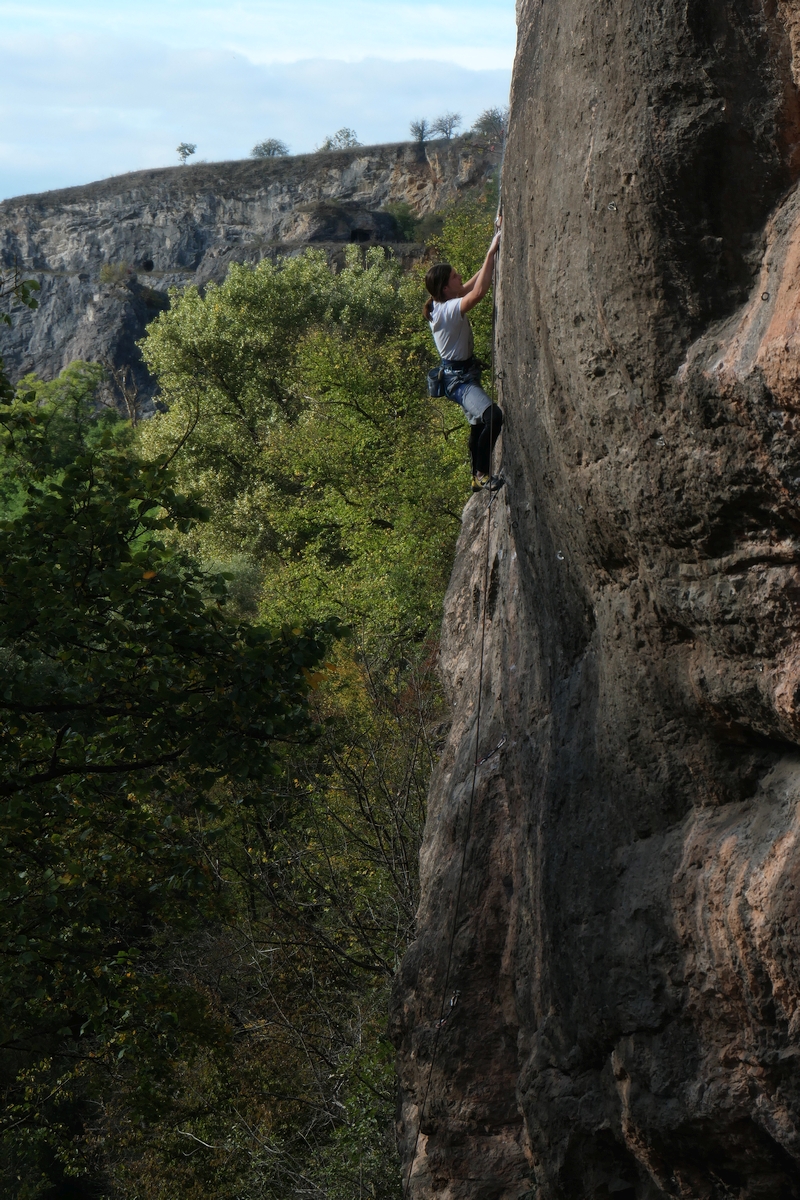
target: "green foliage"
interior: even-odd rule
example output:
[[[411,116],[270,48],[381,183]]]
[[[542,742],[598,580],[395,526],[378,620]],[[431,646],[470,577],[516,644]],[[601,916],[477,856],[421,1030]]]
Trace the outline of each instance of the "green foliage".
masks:
[[[169,409],[136,431],[95,404],[100,369],[77,363],[51,385],[29,377],[0,412],[0,634],[5,692],[0,689],[6,793],[0,792],[0,1080],[5,1116],[0,1128],[0,1196],[36,1200],[67,1175],[104,1200],[258,1200],[400,1198],[401,1182],[393,1140],[395,1082],[384,1031],[390,982],[413,933],[418,896],[417,861],[427,783],[448,719],[434,671],[439,612],[468,475],[463,418],[453,405],[424,397],[424,370],[433,358],[418,273],[406,276],[381,252],[353,248],[340,272],[314,252],[275,266],[234,267],[223,286],[176,295],[143,344]],[[488,199],[446,215],[438,251],[470,274],[481,262],[492,230]],[[323,652],[332,627],[297,628],[332,613],[347,621],[353,634]],[[473,312],[481,354],[487,339],[488,301]]]
[[[404,200],[385,205],[384,210],[395,217],[403,237],[407,241],[412,242],[416,240],[417,229],[419,224],[419,220],[410,204]]]
[[[229,934],[214,940],[213,973],[223,1020],[233,997],[246,997],[254,1033],[242,1039],[241,1056],[226,1074],[215,1061],[204,1061],[205,1082],[189,1090],[210,1100],[187,1111],[180,1128],[215,1150],[199,1148],[190,1165],[159,1131],[124,1165],[125,1179],[170,1179],[163,1192],[152,1185],[147,1198],[188,1193],[200,1160],[214,1195],[283,1197],[308,1192],[322,1197],[397,1196],[400,1182],[393,1142],[394,1084],[390,1053],[382,1039],[390,980],[411,938],[418,897],[416,863],[428,776],[436,756],[445,711],[433,668],[440,609],[467,479],[464,420],[447,400],[432,405],[424,395],[424,372],[434,354],[421,314],[422,286],[378,250],[363,254],[354,247],[339,273],[314,251],[277,267],[233,268],[224,286],[174,297],[172,310],[150,328],[143,354],[157,374],[169,409],[141,430],[147,454],[175,453],[179,478],[195,485],[214,513],[208,526],[191,537],[192,548],[209,560],[248,563],[259,576],[263,616],[338,614],[354,629],[354,642],[339,647],[314,699],[325,732],[313,748],[293,757],[285,788],[295,797],[282,824],[237,816],[237,831],[217,849],[221,875],[235,887],[237,915]]]
[[[176,150],[181,161],[181,165],[185,165],[188,158],[196,153],[197,146],[193,143],[181,142]]]
[[[7,414],[24,414],[21,420],[4,427],[4,451],[0,457],[0,515],[6,517],[18,515],[26,501],[29,486],[42,476],[59,474],[86,448],[94,448],[103,436],[125,436],[124,428],[115,410],[98,411],[97,391],[105,376],[101,365],[77,362],[67,367],[56,380],[46,383],[31,373],[21,380],[3,412]]]
[[[264,568],[263,604],[270,617],[316,619],[332,613],[360,629],[387,636],[422,637],[437,621],[467,479],[460,415],[448,401],[429,402],[424,391],[424,372],[433,355],[420,313],[420,287],[378,248],[365,257],[353,246],[342,272],[331,270],[321,252],[311,252],[277,266],[233,267],[224,286],[175,295],[171,310],[154,323],[142,348],[146,361],[158,377],[168,411],[149,422],[141,434],[147,453],[156,454],[181,446],[174,464],[182,483],[197,487],[213,514],[193,542],[199,553],[220,560],[233,553],[246,555]]]
[[[132,451],[128,429],[119,422],[92,424],[74,397],[97,373],[74,366],[61,387],[33,387],[0,409],[4,472],[17,470],[21,484],[0,523],[0,650],[4,680],[0,692],[0,898],[0,1083],[5,1099],[0,1158],[35,1173],[48,1146],[68,1172],[81,1173],[88,1161],[85,1106],[94,1107],[114,1080],[127,1081],[131,1117],[151,1120],[170,1107],[174,1061],[191,1057],[191,1043],[214,1044],[218,1031],[199,990],[171,977],[159,953],[157,929],[190,927],[217,907],[217,892],[205,855],[222,817],[213,788],[235,788],[237,802],[258,803],[260,790],[277,769],[281,742],[307,737],[312,726],[307,702],[309,678],[323,651],[325,633],[275,632],[226,620],[224,583],[164,546],[165,532],[189,529],[203,515],[197,504],[179,495],[163,462],[143,463]]]
[[[428,671],[399,671],[376,684],[376,661],[360,667],[341,645],[326,683],[314,694],[325,732],[285,776],[286,798],[245,810],[232,808],[228,836],[216,840],[213,853],[229,892],[231,923],[174,945],[175,960],[191,960],[193,973],[213,997],[217,1020],[238,1030],[225,1055],[213,1050],[187,1065],[181,1083],[178,1110],[166,1122],[127,1132],[130,1150],[113,1170],[122,1194],[165,1200],[205,1192],[221,1197],[281,1200],[294,1195],[399,1197],[399,1174],[393,1135],[395,1097],[393,1054],[384,1037],[390,980],[412,934],[417,895],[416,860],[428,775],[438,748],[429,735],[431,721],[440,711],[439,693]],[[111,1126],[118,1131],[122,1123],[115,1112]]]
[[[19,273],[18,267],[15,266],[13,273],[0,275],[0,303],[18,303],[32,310],[38,309],[38,302],[33,295],[33,291],[39,291],[40,285],[36,280],[23,280]],[[11,314],[5,309],[0,309],[0,323],[10,326],[12,322]]]
[[[126,282],[132,273],[129,264],[125,261],[117,263],[106,263],[101,266],[99,274],[99,278],[101,283],[109,285],[117,285]]]

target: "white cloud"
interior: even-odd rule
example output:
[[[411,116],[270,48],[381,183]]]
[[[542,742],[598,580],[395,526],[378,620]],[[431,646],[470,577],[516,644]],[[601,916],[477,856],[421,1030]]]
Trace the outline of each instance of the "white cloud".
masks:
[[[141,39],[143,35],[177,49],[217,48],[235,50],[255,62],[285,62],[320,56],[356,62],[369,55],[391,59],[434,59],[476,69],[510,67],[515,43],[514,0],[442,0],[438,3],[403,0],[245,0],[223,4],[213,0],[138,0],[134,3],[109,3],[105,0],[32,0],[0,4],[4,37],[26,32],[43,38],[66,34]]]
[[[2,197],[79,183],[143,167],[177,164],[175,148],[182,139],[198,143],[197,158],[212,161],[246,156],[255,142],[270,135],[288,141],[294,153],[308,151],[343,124],[354,127],[363,143],[406,139],[409,119],[455,109],[469,122],[485,107],[506,102],[510,77],[509,69],[470,70],[451,62],[365,58],[356,62],[323,58],[265,65],[228,49],[179,49],[155,40],[129,39],[68,31],[46,40],[18,30],[2,40],[3,77],[0,86],[0,193]],[[163,8],[178,10],[177,0],[163,0]]]

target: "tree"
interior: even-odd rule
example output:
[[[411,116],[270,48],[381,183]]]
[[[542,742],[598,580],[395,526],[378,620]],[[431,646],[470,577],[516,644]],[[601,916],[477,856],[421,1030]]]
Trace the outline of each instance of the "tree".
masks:
[[[140,429],[145,453],[174,456],[178,477],[198,483],[214,514],[209,525],[190,536],[196,553],[220,563],[240,554],[261,572],[260,610],[268,620],[333,611],[352,626],[352,642],[340,645],[313,701],[324,721],[321,739],[294,757],[284,786],[296,797],[279,826],[255,811],[214,851],[227,887],[238,889],[237,916],[229,934],[215,934],[214,952],[181,950],[199,964],[220,999],[222,1021],[227,997],[246,997],[250,1034],[239,1034],[236,1067],[206,1060],[203,1075],[191,1072],[185,1095],[202,1096],[178,1126],[209,1146],[207,1191],[219,1196],[224,1172],[237,1172],[228,1194],[281,1198],[303,1191],[338,1200],[362,1194],[393,1198],[401,1193],[392,1136],[394,1084],[390,1054],[382,1035],[391,977],[412,932],[418,897],[416,858],[428,777],[447,715],[435,675],[435,639],[467,475],[464,424],[449,401],[428,403],[422,383],[433,352],[420,313],[420,283],[381,251],[352,248],[338,273],[318,251],[282,263],[233,268],[222,286],[175,296],[170,312],[150,328],[143,350],[168,409]],[[151,1141],[151,1172],[179,1194],[192,1165],[162,1131]]]
[[[270,772],[273,738],[295,734],[303,723],[303,666],[311,666],[320,648],[313,638],[285,637],[228,623],[224,616],[225,584],[166,549],[158,534],[173,527],[187,530],[205,515],[197,503],[174,491],[172,477],[162,462],[141,463],[126,445],[128,437],[112,419],[99,427],[80,411],[74,435],[80,453],[53,474],[60,448],[52,445],[59,402],[43,405],[34,389],[0,410],[5,449],[22,487],[21,508],[0,524],[0,643],[7,648],[1,709],[17,728],[0,751],[4,767],[0,797],[91,777],[138,779],[134,787],[156,788],[158,771],[179,767],[185,778],[205,784],[222,774],[244,777]]]
[[[289,154],[289,148],[287,144],[280,139],[270,138],[256,144],[251,151],[251,156],[255,158],[268,158],[278,156],[285,156]]]
[[[193,143],[181,142],[177,148],[177,152],[181,161],[181,165],[185,165],[188,158],[196,153],[197,146]]]
[[[406,201],[397,201],[385,205],[384,210],[394,216],[404,240],[412,242],[415,240],[420,221],[410,204]]]
[[[435,119],[432,126],[432,131],[440,133],[448,140],[452,139],[453,134],[461,123],[462,119],[460,114],[452,112],[448,112]]]
[[[479,115],[473,125],[473,132],[501,140],[505,135],[508,118],[508,108],[493,107],[485,110]]]
[[[57,1182],[52,1152],[71,1174],[102,1175],[105,1193],[159,1200],[312,1194],[331,1200],[401,1196],[393,1134],[395,1082],[383,1028],[392,973],[413,934],[418,895],[416,860],[428,776],[440,749],[448,713],[436,679],[436,633],[468,472],[463,421],[448,401],[428,402],[423,377],[433,353],[420,314],[420,281],[379,250],[352,248],[338,273],[318,251],[278,264],[233,268],[223,286],[180,293],[143,344],[169,410],[134,431],[112,411],[97,412],[98,365],[75,364],[52,384],[27,377],[3,418],[7,441],[0,462],[0,636],[5,696],[0,695],[4,778],[21,786],[0,807],[0,1070],[6,1122],[0,1125],[0,1194],[27,1199]],[[485,252],[490,204],[456,208],[447,218],[440,253],[464,269]],[[327,635],[300,623],[335,612],[352,623],[352,640],[337,642],[318,666]],[[245,607],[262,616],[256,629],[236,616]],[[273,732],[260,743],[251,730],[271,718]],[[74,773],[37,781],[33,776],[66,766]],[[210,508],[205,514],[185,493],[196,488]],[[486,356],[487,333],[476,323],[478,350]],[[255,689],[259,661],[273,672]]]
[[[422,144],[431,137],[432,132],[432,128],[429,123],[425,118],[410,121],[410,131],[415,141]]]
[[[106,372],[108,386],[105,395],[97,397],[103,405],[123,409],[132,426],[136,426],[141,418],[145,400],[140,394],[138,382],[130,363],[118,367],[107,361],[102,364]]]
[[[347,149],[359,146],[361,143],[359,142],[355,131],[348,127],[341,127],[336,133],[325,138],[318,148],[319,151],[326,151]]]
[[[166,454],[186,436],[174,463],[180,479],[197,481],[212,510],[210,522],[196,533],[198,552],[223,561],[236,552],[260,563],[265,572],[262,600],[273,619],[334,612],[364,631],[424,631],[437,619],[457,530],[466,470],[463,439],[448,436],[460,426],[451,401],[429,402],[424,395],[424,371],[432,359],[432,345],[419,315],[420,285],[377,247],[364,254],[353,246],[344,269],[336,272],[318,250],[276,265],[264,260],[256,268],[233,265],[223,286],[174,294],[172,307],[151,326],[142,347],[148,367],[158,378],[167,411],[146,422],[141,435],[148,454]]]
[[[216,1027],[201,993],[173,977],[159,952],[156,929],[190,928],[217,909],[217,893],[197,831],[219,823],[221,787],[235,788],[240,801],[255,803],[279,768],[283,744],[310,734],[309,688],[328,635],[323,631],[270,631],[227,619],[225,581],[164,546],[164,533],[190,529],[204,514],[196,502],[179,494],[165,462],[142,462],[132,448],[130,427],[111,412],[95,417],[90,394],[102,376],[96,367],[74,365],[55,387],[26,380],[17,397],[0,407],[2,511],[0,522],[0,652],[4,678],[0,704],[0,1086],[4,1098],[0,1162],[32,1175],[40,1147],[50,1145],[75,1172],[88,1160],[71,1141],[114,1090],[128,1079],[132,1114],[150,1118],[170,1107],[175,1063],[191,1057],[190,1043],[214,1045]]]

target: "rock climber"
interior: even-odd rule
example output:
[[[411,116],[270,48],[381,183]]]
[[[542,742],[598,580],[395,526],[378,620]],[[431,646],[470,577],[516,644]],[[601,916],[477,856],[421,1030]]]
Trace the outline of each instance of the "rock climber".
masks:
[[[437,264],[429,269],[425,277],[426,288],[430,295],[423,310],[430,327],[441,360],[439,374],[444,394],[460,405],[471,427],[469,440],[474,492],[486,488],[493,491],[502,486],[502,479],[491,474],[492,450],[502,428],[503,413],[481,387],[482,364],[475,358],[473,332],[466,314],[485,297],[491,285],[500,236],[498,231],[493,239],[481,269],[466,282],[448,263]]]

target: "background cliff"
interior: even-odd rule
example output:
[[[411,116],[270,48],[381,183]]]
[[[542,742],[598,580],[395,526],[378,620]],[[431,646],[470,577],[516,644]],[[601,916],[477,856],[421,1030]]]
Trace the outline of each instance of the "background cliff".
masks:
[[[727,0],[589,2],[522,0],[503,193],[505,214],[498,349],[504,410],[503,471],[508,483],[488,514],[483,495],[468,504],[445,613],[442,661],[455,723],[432,786],[423,857],[419,936],[397,984],[395,1018],[403,1092],[401,1130],[411,1196],[469,1200],[786,1198],[800,1196],[800,865],[800,643],[800,442],[798,432],[800,240],[798,66],[800,19],[796,5]],[[450,979],[443,994],[473,767],[503,736],[506,745],[479,767]],[[484,616],[486,651],[480,742],[476,747],[477,681]],[[440,1005],[459,999],[437,1032]]]
[[[133,368],[132,386],[147,401],[154,389],[136,346],[148,322],[167,306],[169,287],[222,281],[231,262],[252,262],[300,252],[311,244],[336,254],[344,243],[383,244],[409,262],[424,249],[408,242],[386,206],[404,202],[421,218],[486,185],[499,163],[500,147],[481,137],[464,137],[418,145],[405,143],[314,154],[140,171],[81,187],[12,199],[0,203],[0,263],[40,282],[38,312],[21,311],[12,328],[3,332],[0,348],[12,380],[32,370],[49,380],[72,360],[100,361],[116,369]]]

